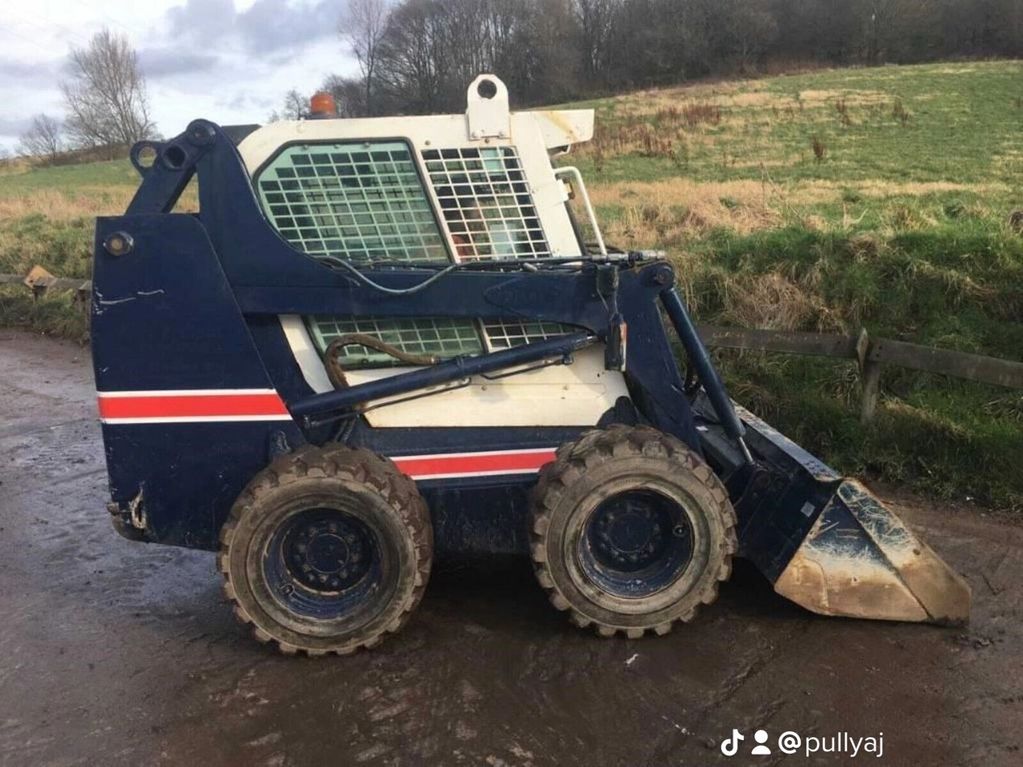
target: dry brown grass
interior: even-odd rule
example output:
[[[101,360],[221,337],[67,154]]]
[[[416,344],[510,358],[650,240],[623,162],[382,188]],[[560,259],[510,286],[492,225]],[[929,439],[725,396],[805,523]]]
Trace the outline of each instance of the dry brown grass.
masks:
[[[782,274],[771,273],[758,275],[745,274],[725,278],[723,319],[741,327],[789,331],[800,330],[831,331],[843,330],[842,323],[826,303],[815,286],[809,282],[796,283]]]
[[[1002,194],[1010,191],[1010,187],[1002,183],[960,183],[947,181],[933,182],[899,182],[880,179],[860,181],[849,184],[841,184],[825,181],[813,182],[823,188],[836,188],[840,186],[855,189],[862,195],[881,198],[896,196],[919,196],[949,192],[968,192],[980,195],[989,195]]]
[[[615,114],[626,114],[631,113],[648,114],[688,101],[708,101],[723,106],[729,99],[741,97],[754,84],[749,81],[730,81],[717,83],[696,83],[687,85],[633,92],[609,100],[615,107]]]
[[[790,94],[769,91],[763,81],[747,80],[726,83],[698,84],[637,92],[613,99],[616,116],[649,116],[670,108],[689,103],[702,103],[729,111],[739,109],[747,111],[777,110],[826,107],[840,100],[848,107],[887,106],[891,104],[891,97],[882,91],[849,89],[809,89]]]
[[[28,172],[31,168],[29,161],[21,157],[14,157],[0,161],[0,177],[18,175]]]
[[[653,111],[627,112],[619,121],[598,123],[593,144],[581,149],[581,153],[594,155],[598,157],[632,154],[648,157],[674,157],[680,143],[695,141],[707,141],[699,135],[723,122],[722,107],[703,101],[689,101],[669,104]]]
[[[778,226],[783,217],[776,203],[776,193],[771,187],[755,181],[736,181],[716,183],[697,183],[682,177],[654,182],[627,182],[596,186],[591,191],[591,198],[597,207],[618,205],[622,206],[622,215],[606,226],[608,238],[631,245],[648,242],[652,231],[662,243],[676,241],[689,234],[700,234],[723,227],[740,233],[750,233]]]
[[[890,101],[890,97],[884,93],[879,91],[847,90],[825,90],[806,90],[799,92],[798,100],[809,106],[826,106],[831,103],[842,101],[847,107],[886,104]]]
[[[927,195],[952,192],[971,193],[980,196],[1006,193],[1010,188],[1000,183],[973,184],[948,182],[898,182],[879,180],[846,183],[824,180],[803,181],[778,184],[771,181],[769,169],[764,165],[763,181],[741,180],[722,182],[699,182],[680,177],[648,182],[623,182],[595,184],[590,188],[591,199],[599,209],[618,208],[613,216],[604,215],[604,226],[606,238],[630,247],[648,246],[654,238],[663,246],[677,245],[687,239],[723,229],[742,235],[769,230],[785,224],[795,224],[815,231],[852,230],[864,214],[862,205],[838,219],[829,219],[816,212],[823,205],[842,205],[843,196],[855,191],[883,220],[882,234],[925,228],[938,224],[937,220],[920,208],[902,201]],[[994,215],[992,211],[974,205],[967,207],[967,214],[982,218]],[[869,250],[869,243],[864,242],[864,256]]]
[[[124,213],[137,188],[130,186],[107,186],[79,187],[72,192],[57,190],[38,190],[15,196],[0,196],[0,219],[15,219],[34,214],[42,214],[53,220],[61,221]],[[193,212],[199,209],[196,191],[193,187],[184,193],[176,209],[181,212]]]
[[[116,187],[105,186],[92,188],[80,188],[71,193],[57,190],[41,190],[10,197],[0,197],[0,218],[17,218],[40,213],[54,220],[65,220],[113,214],[123,212],[134,193],[134,189],[130,187]]]

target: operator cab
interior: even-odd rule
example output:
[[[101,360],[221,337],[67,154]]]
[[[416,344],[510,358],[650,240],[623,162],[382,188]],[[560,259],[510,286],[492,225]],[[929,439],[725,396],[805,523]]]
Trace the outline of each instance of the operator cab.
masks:
[[[510,112],[506,85],[492,75],[481,75],[468,88],[465,115],[329,120],[330,105],[318,99],[315,119],[273,123],[249,132],[237,145],[267,220],[292,247],[333,266],[341,259],[359,268],[506,260],[567,259],[588,253],[568,203],[573,195],[582,204],[599,253],[607,253],[581,176],[574,167],[554,168],[550,160],[593,138],[593,110]],[[307,385],[317,394],[335,390],[339,371],[349,387],[410,372],[409,360],[434,360],[499,351],[573,332],[572,328],[556,324],[524,320],[362,317],[339,315],[282,315],[279,321]],[[413,402],[367,408],[364,414],[372,427],[586,426],[595,423],[628,393],[622,373],[606,370],[602,346],[577,352],[571,365],[554,366],[495,381],[479,377],[436,394],[427,408]],[[335,345],[332,360],[326,359],[332,343],[368,337],[380,341],[373,348],[356,343]]]

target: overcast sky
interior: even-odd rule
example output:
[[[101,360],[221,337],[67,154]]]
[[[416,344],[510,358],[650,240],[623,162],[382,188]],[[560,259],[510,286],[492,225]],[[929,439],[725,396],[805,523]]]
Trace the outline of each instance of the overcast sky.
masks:
[[[190,120],[201,116],[223,124],[264,122],[269,112],[279,107],[290,87],[311,93],[329,73],[352,74],[356,68],[337,32],[338,20],[346,0],[4,0],[0,30],[0,145],[12,150],[33,115],[42,111],[58,117],[63,111],[58,83],[64,75],[69,48],[85,46],[94,33],[105,26],[128,37],[138,52],[147,81],[151,111],[161,133],[169,137],[181,132]]]

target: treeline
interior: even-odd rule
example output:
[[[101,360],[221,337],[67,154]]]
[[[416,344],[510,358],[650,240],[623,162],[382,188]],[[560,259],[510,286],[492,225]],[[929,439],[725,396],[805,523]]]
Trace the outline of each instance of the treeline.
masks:
[[[352,0],[340,30],[360,63],[360,78],[330,77],[326,83],[347,115],[442,112],[461,109],[466,85],[480,72],[493,72],[506,81],[518,105],[554,102],[710,76],[744,74],[806,66],[899,63],[963,57],[1017,57],[1023,55],[1023,0],[402,0]]]

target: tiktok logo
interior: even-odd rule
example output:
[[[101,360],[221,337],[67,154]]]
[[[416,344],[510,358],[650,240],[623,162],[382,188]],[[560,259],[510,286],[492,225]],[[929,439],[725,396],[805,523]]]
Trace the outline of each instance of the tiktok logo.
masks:
[[[745,736],[736,729],[733,728],[731,737],[726,739],[722,742],[720,747],[722,754],[728,757],[734,757],[738,752],[740,743],[745,740]]]

